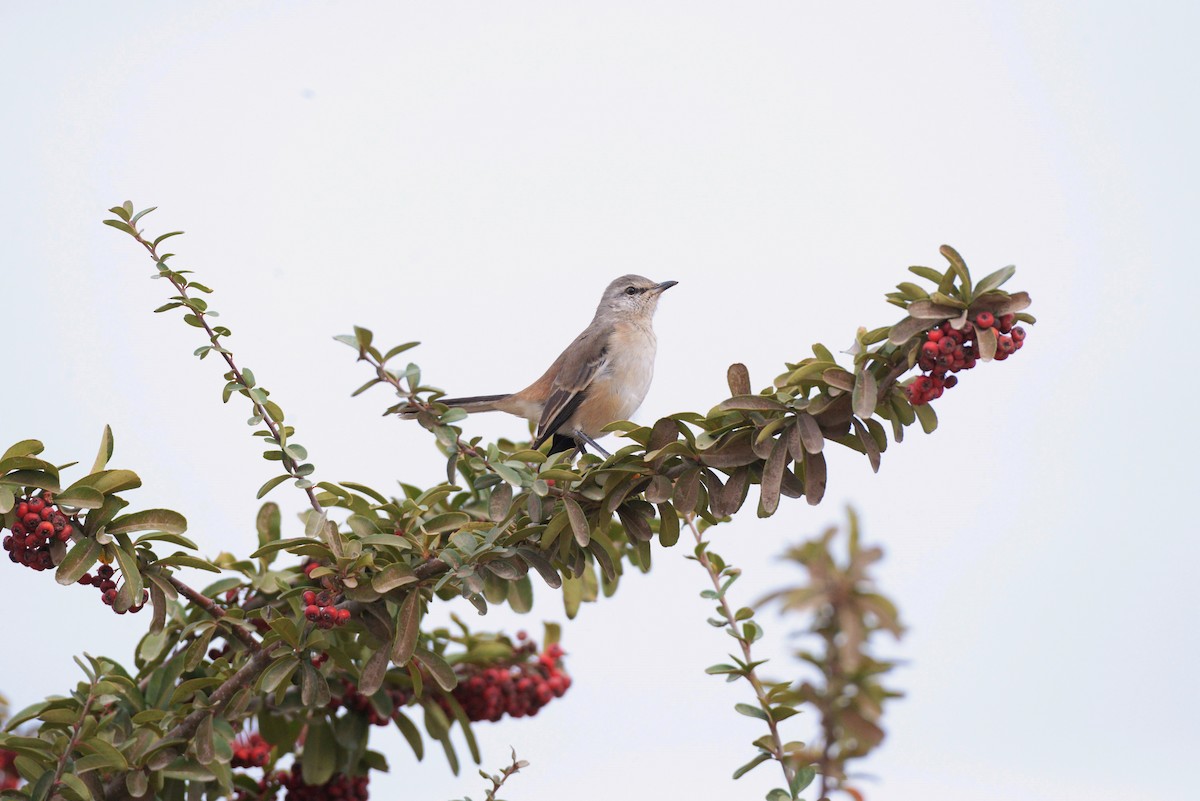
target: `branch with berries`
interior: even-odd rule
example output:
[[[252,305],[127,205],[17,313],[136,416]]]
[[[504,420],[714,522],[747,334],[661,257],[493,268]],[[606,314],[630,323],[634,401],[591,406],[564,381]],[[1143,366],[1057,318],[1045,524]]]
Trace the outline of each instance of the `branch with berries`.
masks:
[[[556,642],[534,655],[522,641],[422,626],[432,604],[462,596],[482,613],[498,603],[526,613],[534,606],[534,574],[561,597],[568,616],[615,589],[628,568],[649,571],[656,548],[676,545],[682,520],[709,527],[739,512],[757,485],[757,514],[769,517],[785,495],[820,502],[827,480],[824,449],[828,441],[859,451],[878,469],[890,426],[894,443],[918,420],[927,432],[937,424],[929,403],[936,378],[942,390],[970,365],[996,359],[1022,342],[1028,296],[1000,288],[1013,274],[1009,267],[974,283],[958,254],[946,247],[947,270],[912,269],[934,283],[931,291],[903,283],[889,299],[908,314],[900,323],[858,332],[846,366],[821,344],[757,393],[741,364],[729,369],[730,396],[705,413],[683,412],[644,426],[614,423],[627,443],[608,458],[545,453],[520,442],[487,443],[462,436],[462,410],[448,409],[415,364],[393,371],[386,364],[415,343],[377,350],[367,328],[345,338],[375,370],[367,386],[389,385],[402,400],[389,413],[415,410],[448,459],[445,484],[383,492],[363,483],[319,481],[279,407],[225,346],[228,333],[202,296],[212,293],[159,249],[176,231],[152,239],[137,227],[145,214],[126,202],[105,222],[139,242],[175,293],[159,311],[184,308],[184,321],[207,336],[196,356],[219,353],[226,365],[223,401],[239,393],[251,401],[251,426],[272,445],[263,456],[284,469],[258,488],[259,498],[289,479],[307,495],[302,534],[284,537],[279,506],[266,503],[257,517],[258,547],[247,557],[199,558],[182,515],[162,508],[124,514],[123,493],[142,483],[132,471],[107,469],[113,438],[107,429],[92,472],[64,488],[58,467],[40,458],[41,444],[27,439],[0,456],[0,506],[10,560],[36,570],[53,570],[60,584],[89,583],[118,614],[153,605],[150,632],[136,649],[136,670],[104,668],[105,705],[88,712],[78,747],[63,764],[132,797],[178,793],[193,780],[213,792],[233,793],[235,744],[252,721],[274,752],[289,750],[301,739],[298,780],[311,788],[360,777],[387,764],[367,748],[371,722],[393,721],[419,756],[423,751],[421,729],[402,709],[421,706],[425,732],[441,744],[452,767],[458,767],[450,730],[460,730],[476,763],[480,762],[470,723],[535,713],[570,687]],[[21,738],[9,733],[0,742],[22,756],[14,763],[34,785],[62,756],[63,739]],[[47,733],[81,711],[52,699],[17,714],[14,725],[34,721]],[[194,588],[174,576],[182,566],[222,573],[209,587]],[[164,543],[184,548],[164,558],[156,552]],[[239,780],[238,791],[267,792]],[[929,375],[902,382],[915,367]],[[284,553],[300,564],[275,564]]]

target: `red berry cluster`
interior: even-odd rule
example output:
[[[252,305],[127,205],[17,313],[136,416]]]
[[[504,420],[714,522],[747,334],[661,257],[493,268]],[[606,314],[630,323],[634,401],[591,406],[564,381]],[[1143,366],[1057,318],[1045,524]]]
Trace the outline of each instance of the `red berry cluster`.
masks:
[[[13,789],[17,788],[20,782],[20,777],[15,768],[15,760],[18,753],[0,748],[0,791]]]
[[[533,716],[553,698],[562,696],[571,685],[571,679],[561,668],[562,649],[556,644],[550,646],[533,661],[520,661],[505,665],[484,667],[469,665],[460,674],[460,680],[452,694],[471,721],[497,721],[506,713],[513,717]],[[447,704],[439,699],[445,709]]]
[[[233,744],[232,768],[264,767],[268,764],[272,747],[257,731],[252,733],[238,735]]]
[[[67,542],[76,530],[69,519],[53,502],[53,496],[49,492],[33,496],[20,498],[15,507],[15,517],[10,527],[11,534],[3,538],[3,547],[12,561],[39,571],[47,570],[54,566],[51,548],[53,542]]]
[[[336,696],[332,698],[328,705],[331,710],[337,710],[343,707],[352,712],[363,714],[367,716],[370,724],[380,726],[387,726],[391,721],[391,717],[394,711],[408,704],[413,697],[411,692],[392,687],[385,689],[390,699],[391,710],[385,715],[381,714],[374,704],[369,696],[358,693],[356,684],[348,681],[341,696]]]
[[[336,774],[322,785],[309,785],[304,782],[301,772],[301,765],[297,762],[292,765],[291,773],[281,773],[276,777],[287,791],[286,801],[328,801],[332,798],[336,801],[367,801],[369,777],[365,775],[352,777],[341,773]]]
[[[102,564],[96,571],[96,576],[86,573],[79,579],[78,584],[94,586],[100,591],[102,603],[112,607],[118,595],[117,584],[114,578],[114,570],[110,565]],[[123,614],[127,611],[131,613],[137,613],[142,609],[148,600],[149,596],[148,590],[144,590],[140,603],[132,606],[127,610],[123,611],[117,610],[119,614]]]
[[[319,592],[309,590],[303,594],[305,618],[316,623],[318,628],[328,629],[347,623],[352,613],[347,609],[338,609],[332,593],[326,589]]]
[[[954,373],[976,367],[979,355],[975,329],[996,329],[998,335],[995,359],[1001,362],[1021,348],[1025,337],[1024,329],[1015,325],[1015,315],[1007,314],[997,319],[991,312],[981,311],[974,316],[974,327],[967,326],[960,330],[953,327],[948,321],[930,330],[921,346],[917,365],[927,374],[916,377],[906,388],[910,402],[914,405],[923,405],[941,396],[944,390],[954,387],[959,380]]]

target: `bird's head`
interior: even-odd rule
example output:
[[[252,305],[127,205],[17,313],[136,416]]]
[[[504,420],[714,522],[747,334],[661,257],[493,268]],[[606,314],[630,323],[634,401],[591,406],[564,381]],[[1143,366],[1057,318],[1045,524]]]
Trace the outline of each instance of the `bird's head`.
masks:
[[[655,311],[660,295],[666,290],[679,282],[673,281],[658,283],[642,276],[629,274],[612,281],[605,290],[596,314],[618,318],[649,319]]]

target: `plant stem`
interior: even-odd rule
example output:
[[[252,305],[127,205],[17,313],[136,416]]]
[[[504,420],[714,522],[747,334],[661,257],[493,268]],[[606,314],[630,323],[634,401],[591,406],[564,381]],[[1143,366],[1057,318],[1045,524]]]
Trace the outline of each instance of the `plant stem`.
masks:
[[[196,709],[178,724],[162,736],[161,740],[189,739],[194,735],[205,717],[218,714],[239,690],[255,681],[270,663],[272,653],[283,644],[281,640],[255,652],[245,664],[225,680],[211,695],[207,706]],[[124,773],[113,776],[105,787],[105,798],[112,801],[126,797]]]
[[[52,799],[64,772],[67,761],[78,745],[82,731],[83,724],[87,717],[91,705],[95,699],[95,691],[97,680],[93,678],[89,687],[89,691],[81,710],[79,717],[74,725],[71,738],[66,748],[57,761],[56,768],[46,794],[46,798]]]
[[[295,478],[303,478],[296,474],[297,463],[284,450],[284,442],[277,425],[263,404],[250,397],[255,412],[263,421],[269,432],[272,439],[279,447],[282,454],[282,462],[286,471]],[[188,304],[189,309],[201,324],[215,350],[222,356],[238,383],[247,387],[243,374],[234,361],[231,353],[219,344],[219,338],[208,321],[206,313]],[[142,237],[136,230],[132,235],[147,251],[157,264],[161,263],[156,246]],[[166,274],[168,279],[183,299],[191,301],[186,285],[173,274]],[[314,487],[310,486],[304,489],[314,510],[318,512],[324,511],[317,500]]]
[[[795,769],[787,758],[777,724],[771,713],[771,707],[764,685],[752,666],[743,675],[753,688],[759,705],[765,715],[770,734],[772,746],[770,750],[772,756],[780,765],[790,792],[795,775]],[[718,595],[717,599],[728,626],[741,646],[744,661],[748,665],[752,664],[751,642],[736,630],[736,615],[721,590],[721,582],[720,571],[709,558],[706,550],[697,548],[697,560],[706,570]],[[698,546],[705,542],[703,536],[695,522],[695,515],[690,513],[685,516],[685,522],[691,531]]]
[[[226,612],[210,598],[181,581],[173,575],[169,575],[168,579],[178,592],[190,601],[200,607],[215,619],[219,620],[226,616]],[[233,636],[245,645],[250,651],[255,652],[259,651],[261,645],[249,633],[234,624],[230,628]]]

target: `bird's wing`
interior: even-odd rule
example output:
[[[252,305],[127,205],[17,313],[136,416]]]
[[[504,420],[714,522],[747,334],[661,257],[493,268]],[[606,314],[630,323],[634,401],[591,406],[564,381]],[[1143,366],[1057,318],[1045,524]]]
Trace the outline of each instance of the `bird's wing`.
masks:
[[[608,347],[607,339],[590,328],[578,336],[564,353],[562,362],[555,376],[539,420],[533,447],[538,447],[556,433],[567,421],[583,401],[592,382],[607,363]],[[574,432],[564,432],[568,435]]]

